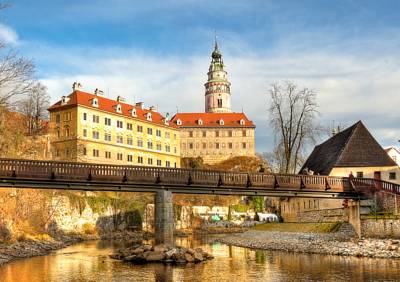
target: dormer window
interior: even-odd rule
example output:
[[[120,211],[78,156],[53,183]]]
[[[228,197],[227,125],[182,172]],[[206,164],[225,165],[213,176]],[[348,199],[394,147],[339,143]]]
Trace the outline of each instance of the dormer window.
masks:
[[[118,113],[122,113],[122,107],[119,103],[116,107],[116,112]]]
[[[224,123],[223,119],[220,119],[219,121],[219,125],[224,125]]]
[[[198,121],[198,125],[203,125],[203,123],[202,119],[199,119]]]
[[[63,96],[62,95],[61,104],[65,105],[63,104],[69,103],[67,102],[71,99],[69,97]]]
[[[132,118],[133,117],[137,117],[137,112],[135,108],[134,107],[131,111]]]
[[[245,123],[244,119],[241,119],[240,121],[240,125],[245,125]]]
[[[177,124],[178,125],[182,125],[182,121],[179,119],[178,118],[176,122]]]
[[[92,101],[92,106],[94,107],[98,107],[99,106],[98,101],[97,97],[96,99],[95,97]]]
[[[149,111],[146,115],[146,119],[149,121],[152,121],[152,116],[150,112]]]

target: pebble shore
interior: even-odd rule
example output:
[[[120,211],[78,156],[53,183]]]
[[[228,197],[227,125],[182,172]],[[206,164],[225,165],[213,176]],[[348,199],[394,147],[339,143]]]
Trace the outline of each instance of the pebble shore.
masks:
[[[378,258],[400,259],[400,240],[392,239],[363,239],[347,238],[341,234],[331,233],[311,233],[289,232],[261,231],[247,231],[243,233],[231,235],[216,239],[216,241],[229,245],[244,247],[256,249],[293,252],[334,255],[363,257]]]

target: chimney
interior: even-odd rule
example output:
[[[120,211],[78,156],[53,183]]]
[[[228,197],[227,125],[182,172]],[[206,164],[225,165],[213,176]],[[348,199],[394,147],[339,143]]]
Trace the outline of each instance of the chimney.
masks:
[[[72,86],[72,89],[73,91],[81,89],[82,86],[81,83],[77,82],[74,82]]]
[[[125,102],[126,101],[124,97],[120,96],[117,96],[117,101],[120,102]]]
[[[141,107],[139,108],[144,109],[144,103],[142,102],[137,102],[135,105],[137,107]]]
[[[97,88],[96,88],[94,92],[95,95],[100,96],[104,96],[104,92],[101,90]]]
[[[156,112],[156,107],[154,106],[150,106],[149,109],[151,111]]]

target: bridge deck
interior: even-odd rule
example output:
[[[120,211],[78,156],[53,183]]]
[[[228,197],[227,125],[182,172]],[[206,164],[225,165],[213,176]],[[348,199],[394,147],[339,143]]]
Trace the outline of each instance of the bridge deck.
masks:
[[[49,161],[20,160],[10,159],[0,159],[0,186],[5,187],[78,190],[104,191],[155,192],[162,189],[171,191],[175,193],[196,194],[245,195],[254,195],[288,197],[352,198],[357,199],[365,197],[359,187],[367,187],[371,190],[376,183],[366,179],[357,179],[357,181],[351,181],[347,178],[310,175],[295,175],[229,172],[170,168],[132,166],[95,164]],[[382,182],[381,187],[400,194],[400,188],[388,185]]]

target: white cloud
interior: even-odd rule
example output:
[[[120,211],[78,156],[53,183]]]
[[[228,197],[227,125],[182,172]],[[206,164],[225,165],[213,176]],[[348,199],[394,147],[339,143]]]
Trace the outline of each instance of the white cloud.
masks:
[[[18,35],[15,30],[8,26],[0,23],[0,41],[2,41],[5,43],[12,44],[14,45],[18,43]]]

